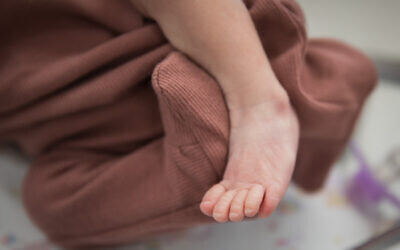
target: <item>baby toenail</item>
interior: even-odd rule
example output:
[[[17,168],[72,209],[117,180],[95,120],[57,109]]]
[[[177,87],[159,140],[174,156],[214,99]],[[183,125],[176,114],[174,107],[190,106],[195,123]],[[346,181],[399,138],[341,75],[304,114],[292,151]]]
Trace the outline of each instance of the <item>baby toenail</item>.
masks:
[[[248,214],[252,212],[252,209],[245,209],[245,213]]]
[[[204,205],[210,205],[212,203],[209,201],[205,201],[201,203]]]

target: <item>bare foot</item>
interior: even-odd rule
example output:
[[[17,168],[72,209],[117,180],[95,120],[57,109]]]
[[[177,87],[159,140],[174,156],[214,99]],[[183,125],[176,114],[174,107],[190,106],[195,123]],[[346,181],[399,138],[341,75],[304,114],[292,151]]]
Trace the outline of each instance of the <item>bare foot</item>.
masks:
[[[289,101],[279,104],[268,102],[259,104],[250,108],[230,111],[231,121],[231,127],[229,157],[223,180],[209,189],[203,198],[200,208],[203,213],[214,218],[217,222],[236,221],[241,221],[245,216],[252,217],[258,214],[261,217],[267,217],[272,213],[285,193],[291,178],[296,158],[299,135],[299,127],[297,118],[289,103]]]

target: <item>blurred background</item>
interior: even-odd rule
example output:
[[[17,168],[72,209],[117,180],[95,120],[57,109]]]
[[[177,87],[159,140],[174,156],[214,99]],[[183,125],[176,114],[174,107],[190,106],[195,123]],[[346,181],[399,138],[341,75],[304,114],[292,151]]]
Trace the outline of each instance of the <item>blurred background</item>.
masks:
[[[343,154],[331,174],[324,188],[317,193],[307,194],[291,186],[276,212],[270,218],[240,223],[202,226],[188,231],[167,235],[123,248],[136,250],[143,249],[154,250],[169,249],[173,250],[198,249],[238,250],[249,249],[317,250],[364,249],[400,249],[400,72],[400,0],[299,0],[306,15],[310,37],[331,37],[339,39],[359,48],[372,57],[380,73],[379,85],[368,101],[355,132],[352,144]],[[44,236],[31,225],[22,207],[20,196],[21,183],[29,162],[13,149],[4,147],[0,149],[0,250],[23,249],[28,250],[57,249],[45,240]]]

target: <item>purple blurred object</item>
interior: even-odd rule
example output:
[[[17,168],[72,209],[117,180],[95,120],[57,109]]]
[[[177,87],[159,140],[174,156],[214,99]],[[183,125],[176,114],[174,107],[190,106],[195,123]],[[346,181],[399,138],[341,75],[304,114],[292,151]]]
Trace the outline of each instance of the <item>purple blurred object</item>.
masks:
[[[359,209],[363,212],[370,216],[375,216],[378,211],[378,206],[381,201],[386,200],[393,204],[396,208],[400,210],[400,200],[387,189],[384,184],[375,177],[369,167],[367,163],[365,158],[355,143],[350,143],[350,150],[354,155],[358,162],[360,169],[353,178],[349,185],[347,189],[347,195],[350,201]]]

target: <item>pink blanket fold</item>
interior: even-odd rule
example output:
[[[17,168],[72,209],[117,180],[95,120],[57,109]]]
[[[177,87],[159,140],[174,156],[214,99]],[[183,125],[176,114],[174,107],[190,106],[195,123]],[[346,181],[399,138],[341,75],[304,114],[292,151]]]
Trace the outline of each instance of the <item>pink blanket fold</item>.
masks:
[[[156,24],[141,17],[127,0],[64,0],[60,1],[44,0],[2,0],[0,4],[0,141],[16,143],[34,162],[24,182],[24,203],[31,218],[52,240],[69,248],[125,244],[154,234],[212,221],[200,213],[198,205],[205,191],[222,177],[226,163],[229,129],[229,118],[222,93],[217,83],[205,72],[181,53],[170,46]],[[298,5],[292,0],[245,0],[278,79],[287,91],[300,120],[301,136],[297,162],[293,179],[298,185],[307,190],[315,190],[321,187],[333,163],[347,143],[364,102],[376,83],[376,73],[373,65],[363,54],[339,42],[323,39],[307,39],[303,14]]]

